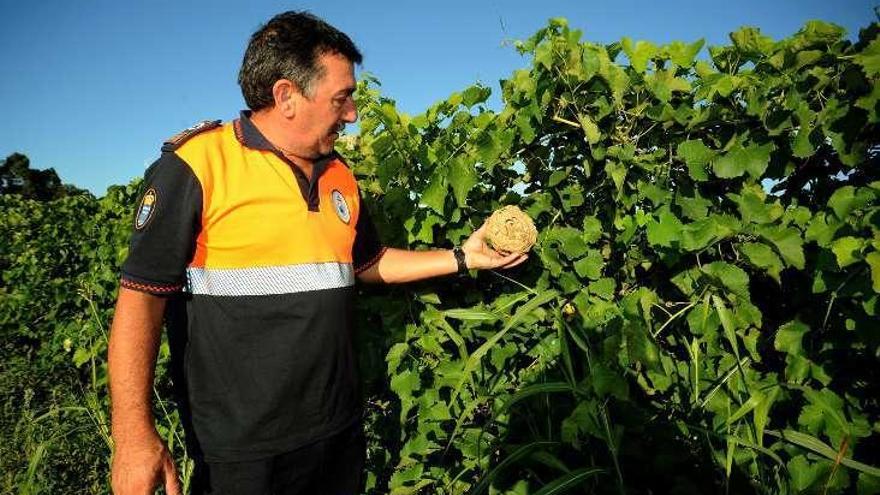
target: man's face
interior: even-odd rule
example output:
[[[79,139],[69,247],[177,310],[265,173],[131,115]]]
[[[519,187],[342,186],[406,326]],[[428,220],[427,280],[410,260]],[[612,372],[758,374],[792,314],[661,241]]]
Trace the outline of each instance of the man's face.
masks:
[[[297,154],[305,158],[313,159],[333,152],[335,142],[346,123],[354,123],[357,119],[357,112],[353,97],[356,83],[352,64],[345,56],[335,53],[325,53],[319,57],[318,63],[324,67],[324,75],[313,83],[311,98],[298,95],[295,114],[291,122],[291,132]]]

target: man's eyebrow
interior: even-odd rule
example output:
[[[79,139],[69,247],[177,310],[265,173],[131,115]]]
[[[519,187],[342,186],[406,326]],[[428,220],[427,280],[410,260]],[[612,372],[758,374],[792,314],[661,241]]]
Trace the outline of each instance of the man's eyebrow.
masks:
[[[338,96],[347,95],[345,96],[351,95],[356,91],[356,87],[352,86],[350,87],[344,88],[338,91],[337,91],[335,95]]]

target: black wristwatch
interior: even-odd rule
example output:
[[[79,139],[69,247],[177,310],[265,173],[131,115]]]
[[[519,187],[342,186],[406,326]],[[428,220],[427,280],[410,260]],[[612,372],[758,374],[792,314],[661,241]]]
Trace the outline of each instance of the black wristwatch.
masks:
[[[455,246],[452,250],[454,256],[457,264],[457,271],[458,275],[466,275],[468,272],[468,268],[466,264],[465,258],[465,254],[460,246]]]

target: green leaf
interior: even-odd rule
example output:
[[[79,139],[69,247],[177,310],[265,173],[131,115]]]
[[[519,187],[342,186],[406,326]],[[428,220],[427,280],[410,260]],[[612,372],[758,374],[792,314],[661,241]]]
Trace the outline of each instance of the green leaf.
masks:
[[[818,463],[810,463],[804,455],[799,455],[792,458],[789,462],[787,466],[795,492],[800,493],[804,492],[812,486],[819,480],[822,473],[822,466]]]
[[[772,38],[762,35],[759,28],[751,27],[743,27],[740,30],[730,33],[730,38],[736,48],[748,55],[769,55],[774,45]]]
[[[559,242],[563,254],[568,258],[573,260],[581,257],[588,252],[588,246],[583,238],[582,233],[576,229],[569,227],[560,227],[552,230],[547,234],[549,238]]]
[[[601,298],[609,300],[613,298],[616,288],[616,284],[614,278],[605,277],[590,283],[587,289],[590,294],[594,294]]]
[[[788,354],[800,355],[802,352],[802,338],[809,330],[808,326],[798,320],[793,320],[781,326],[777,332],[774,341],[774,348],[778,351],[784,352]]]
[[[682,240],[681,244],[684,249],[688,251],[698,251],[734,234],[738,228],[734,219],[723,215],[712,215],[703,219],[684,225],[681,238]]]
[[[880,477],[875,477],[864,473],[860,473],[857,482],[857,495],[875,495],[880,493]]]
[[[666,103],[671,99],[673,92],[688,92],[692,89],[690,83],[685,79],[674,76],[675,72],[673,68],[668,70],[658,70],[653,73],[645,75],[645,83],[648,88],[660,102]]]
[[[582,278],[586,278],[592,280],[598,280],[602,275],[602,271],[604,264],[604,260],[598,250],[591,250],[587,256],[575,262],[574,265],[575,272]]]
[[[658,51],[657,46],[650,42],[641,40],[635,43],[628,37],[624,37],[621,41],[621,45],[625,53],[629,59],[631,65],[637,72],[644,73],[647,68],[648,61],[656,55]]]
[[[704,167],[715,157],[716,153],[705,145],[701,140],[688,140],[680,143],[676,149],[676,154],[684,161],[688,168],[689,174],[695,181],[704,181],[708,180],[708,175]]]
[[[629,396],[629,388],[627,383],[622,374],[613,370],[601,363],[595,362],[591,369],[590,374],[594,391],[601,398],[611,395],[621,400],[627,400]]]
[[[757,268],[765,270],[777,283],[781,283],[780,274],[784,267],[782,262],[772,249],[765,244],[761,243],[746,243],[740,246],[740,249],[745,256],[749,263]]]
[[[820,246],[824,247],[829,245],[834,237],[837,231],[843,224],[836,216],[825,212],[817,212],[810,222],[805,233],[805,240],[810,241],[814,241]]]
[[[880,37],[877,37],[861,52],[853,57],[853,60],[858,64],[862,66],[864,71],[867,76],[872,77],[880,73]]]
[[[595,216],[585,216],[583,220],[583,239],[589,244],[593,244],[601,238],[603,233],[603,228],[601,223]]]
[[[667,45],[665,48],[669,56],[673,63],[680,67],[689,67],[694,64],[694,60],[706,42],[702,38],[691,44],[687,44],[680,41],[674,41]]]
[[[702,220],[708,214],[708,210],[713,205],[710,201],[698,195],[692,197],[681,195],[676,198],[677,203],[681,209],[681,214],[686,218],[693,220]]]
[[[601,133],[597,124],[586,114],[578,114],[578,120],[584,132],[587,141],[591,146],[599,142],[601,138]]]
[[[562,203],[563,209],[567,212],[584,204],[584,199],[582,186],[579,184],[573,184],[563,189],[560,193],[560,198]]]
[[[874,251],[866,255],[865,259],[869,266],[870,266],[872,283],[874,291],[880,293],[880,252]]]
[[[557,185],[565,179],[568,175],[568,170],[554,170],[548,179],[547,186],[549,187],[553,187]]]
[[[596,405],[591,401],[580,401],[568,416],[562,422],[560,430],[560,435],[563,442],[570,444],[576,449],[580,449],[582,433],[597,437],[601,437],[601,429],[598,423]]]
[[[832,209],[837,217],[842,220],[846,220],[850,213],[854,210],[860,209],[869,204],[875,197],[874,193],[866,188],[859,188],[857,189],[852,186],[843,186],[834,192],[828,202],[828,206]]]
[[[479,85],[473,85],[462,92],[462,102],[466,107],[470,107],[476,104],[485,102],[491,94],[491,89],[487,87]]]
[[[93,357],[90,349],[81,347],[76,349],[73,356],[73,363],[77,368],[81,367]]]
[[[747,274],[740,268],[725,262],[717,261],[703,266],[700,271],[720,282],[724,288],[746,300],[750,300],[749,289],[749,279]]]
[[[448,179],[453,191],[457,203],[460,207],[466,205],[468,193],[474,188],[478,181],[477,174],[474,166],[463,159],[453,158],[450,164],[450,174]]]
[[[437,213],[442,214],[443,212],[448,185],[446,179],[445,174],[440,171],[439,167],[432,176],[429,184],[423,192],[421,199],[421,203],[429,207]]]
[[[765,171],[769,163],[770,158],[770,154],[776,147],[771,143],[761,145],[750,145],[746,149],[740,145],[736,145],[724,155],[714,160],[712,164],[713,170],[716,176],[722,178],[731,178],[740,177],[746,172],[756,178],[760,178]]]
[[[803,250],[803,241],[801,237],[800,231],[792,227],[781,229],[771,226],[764,226],[757,229],[757,233],[776,247],[779,253],[787,264],[800,270],[804,268],[805,260]]]
[[[847,436],[851,435],[849,424],[846,419],[843,413],[844,402],[839,396],[829,389],[825,388],[818,391],[808,387],[795,387],[800,389],[811,406],[817,407],[820,411],[819,416],[822,422],[830,424],[839,429]]]
[[[676,216],[669,211],[668,207],[663,207],[658,214],[659,221],[651,220],[647,223],[647,229],[646,227],[648,241],[651,245],[656,246],[671,247],[679,241],[682,228],[682,223]]]
[[[515,122],[520,132],[524,144],[528,144],[535,140],[536,132],[531,123],[531,115],[524,111],[519,111],[516,116]]]
[[[774,222],[784,215],[784,207],[777,201],[766,203],[766,194],[760,185],[756,184],[748,184],[743,186],[740,195],[729,193],[727,196],[736,202],[742,218],[744,222],[763,224]]]
[[[807,158],[815,153],[815,148],[810,140],[810,135],[813,130],[813,122],[817,113],[812,111],[807,103],[803,102],[798,108],[796,112],[798,120],[799,128],[793,142],[792,147],[793,155],[799,158]]]
[[[390,387],[400,399],[401,405],[400,417],[401,421],[405,421],[408,413],[416,402],[413,396],[413,392],[421,389],[421,384],[419,376],[411,370],[405,370],[391,378]]]
[[[625,165],[620,163],[608,160],[606,163],[605,171],[611,178],[616,188],[619,197],[623,192],[624,183],[627,173],[627,169]]]
[[[861,252],[866,242],[862,239],[850,236],[846,236],[833,241],[831,245],[831,249],[835,255],[839,267],[844,268],[859,261],[861,257]]]

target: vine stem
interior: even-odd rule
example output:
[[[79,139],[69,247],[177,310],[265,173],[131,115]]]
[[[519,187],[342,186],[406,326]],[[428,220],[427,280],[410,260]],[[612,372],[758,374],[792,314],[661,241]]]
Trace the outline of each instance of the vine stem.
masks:
[[[515,284],[525,289],[533,294],[537,294],[537,291],[523,284],[512,278],[506,276],[500,273],[493,269],[488,270],[497,276],[502,278]]]

